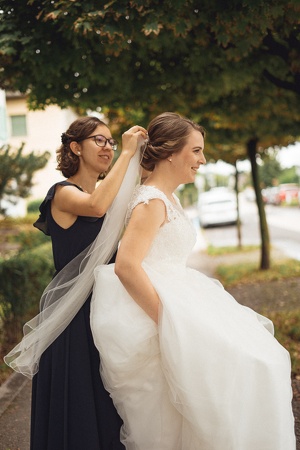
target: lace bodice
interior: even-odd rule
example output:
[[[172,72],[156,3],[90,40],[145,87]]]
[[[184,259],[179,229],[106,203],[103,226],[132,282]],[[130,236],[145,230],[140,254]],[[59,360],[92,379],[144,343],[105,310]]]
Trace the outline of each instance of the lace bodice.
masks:
[[[176,203],[171,202],[162,191],[153,186],[147,186],[141,185],[136,187],[131,202],[129,203],[126,221],[127,224],[134,208],[141,203],[148,204],[151,199],[159,199],[164,202],[166,209],[166,214],[167,220],[159,230],[150,248],[149,252],[144,261],[148,264],[153,265],[158,269],[158,266],[186,264],[187,259],[196,241],[196,233],[194,228],[184,212],[177,197],[173,195]]]

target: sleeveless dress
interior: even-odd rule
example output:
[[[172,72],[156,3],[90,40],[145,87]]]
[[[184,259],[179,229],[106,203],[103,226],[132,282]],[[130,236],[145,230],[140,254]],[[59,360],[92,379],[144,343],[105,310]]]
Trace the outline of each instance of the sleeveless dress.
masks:
[[[161,302],[158,327],[129,295],[115,274],[113,265],[97,267],[95,271],[96,282],[91,307],[91,323],[94,339],[101,356],[101,373],[106,389],[110,392],[115,405],[124,422],[121,435],[127,450],[296,450],[294,420],[291,403],[292,398],[290,356],[273,336],[273,325],[270,320],[239,304],[227,293],[219,282],[197,271],[187,267],[187,259],[193,247],[196,238],[194,229],[184,213],[177,198],[177,206],[170,202],[162,192],[151,186],[138,186],[129,207],[129,216],[136,205],[158,198],[164,202],[168,221],[160,228],[142,265],[158,293]]]
[[[49,347],[43,354],[40,360],[39,371],[33,378],[32,391],[31,436],[31,450],[121,450],[125,447],[120,443],[120,429],[122,422],[116,411],[108,392],[104,389],[99,371],[99,354],[94,344],[90,327],[90,296],[69,325]],[[51,236],[55,269],[59,271],[78,254],[91,244],[101,229],[104,218],[78,217],[74,224],[67,229],[61,228],[54,220],[51,213],[51,201],[54,196],[57,185],[73,185],[65,181],[52,186],[40,207],[41,214],[34,226]]]

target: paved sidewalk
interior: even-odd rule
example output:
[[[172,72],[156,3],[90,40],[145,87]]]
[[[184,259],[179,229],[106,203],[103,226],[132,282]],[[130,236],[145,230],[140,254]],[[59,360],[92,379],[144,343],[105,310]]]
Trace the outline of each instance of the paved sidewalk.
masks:
[[[10,377],[0,388],[0,450],[29,450],[30,442],[30,418],[31,396],[31,381],[22,375],[14,372]]]

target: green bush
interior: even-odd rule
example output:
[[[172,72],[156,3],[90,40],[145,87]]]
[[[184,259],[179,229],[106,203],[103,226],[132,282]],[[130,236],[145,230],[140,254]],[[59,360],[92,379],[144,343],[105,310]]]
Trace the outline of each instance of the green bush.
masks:
[[[38,216],[39,212],[39,207],[43,200],[41,199],[36,199],[38,200],[33,200],[28,203],[27,208],[27,212],[30,213],[36,213]]]
[[[39,301],[43,291],[52,278],[54,270],[53,263],[51,246],[50,242],[33,249],[24,251],[9,259],[0,262],[0,310],[4,326],[10,322],[14,321],[14,324],[21,323],[28,313],[32,311],[38,311]]]
[[[11,241],[16,243],[20,245],[20,251],[23,251],[27,249],[31,249],[34,248],[51,241],[51,238],[40,231],[35,229],[33,229],[29,231],[21,231],[16,235],[11,238]]]

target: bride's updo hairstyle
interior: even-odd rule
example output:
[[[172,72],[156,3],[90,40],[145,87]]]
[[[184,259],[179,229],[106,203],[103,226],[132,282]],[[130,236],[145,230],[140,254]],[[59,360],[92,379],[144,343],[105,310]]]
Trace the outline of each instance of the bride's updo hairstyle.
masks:
[[[96,117],[88,116],[77,119],[73,122],[71,124],[66,132],[62,133],[61,138],[61,146],[56,150],[57,156],[57,160],[58,164],[56,169],[61,171],[66,178],[68,178],[76,174],[78,170],[79,166],[79,157],[73,153],[70,147],[70,143],[74,141],[77,142],[81,141],[92,135],[95,129],[100,125],[107,127],[107,125]]]
[[[183,117],[176,113],[169,112],[165,112],[154,118],[150,123],[148,127],[148,141],[142,149],[142,155],[141,166],[146,170],[152,172],[157,162],[168,158],[173,154],[181,151],[186,144],[188,138],[192,130],[194,129],[200,132],[205,139],[205,131],[203,127],[184,117]]]

